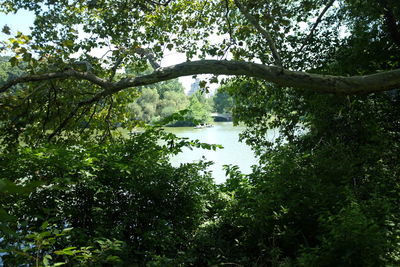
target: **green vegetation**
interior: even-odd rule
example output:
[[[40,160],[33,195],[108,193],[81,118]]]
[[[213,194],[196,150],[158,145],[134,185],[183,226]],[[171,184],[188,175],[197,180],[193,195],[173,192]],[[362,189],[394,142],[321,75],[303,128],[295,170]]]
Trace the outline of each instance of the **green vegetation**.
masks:
[[[165,82],[153,87],[144,87],[140,89],[140,95],[134,102],[129,104],[127,112],[131,115],[131,119],[142,121],[149,123],[154,123],[166,118],[179,111],[188,108],[189,104],[188,97],[184,93],[184,89],[178,81],[174,81],[170,82]]]
[[[11,38],[1,43],[0,49],[11,57],[0,63],[0,251],[5,266],[360,266],[400,266],[400,104],[400,2],[388,0],[286,1],[246,1],[234,0],[116,1],[48,1],[4,0],[0,5],[0,12],[8,13],[23,9],[35,12],[36,20],[31,34],[15,33],[6,25],[2,32]],[[161,130],[159,126],[145,126],[145,122],[207,121],[213,105],[216,111],[231,112],[236,121],[247,126],[241,138],[251,146],[260,160],[249,175],[242,174],[236,166],[226,166],[227,182],[216,186],[206,168],[210,163],[205,161],[173,167],[168,159],[188,146],[215,150],[217,146],[178,138]],[[236,75],[225,80],[222,92],[217,94],[212,105],[200,93],[187,100],[176,77],[203,73]],[[160,69],[158,63],[169,49],[185,53],[189,62]],[[145,132],[126,138],[121,137],[116,129],[122,125],[128,132],[140,125]],[[93,56],[93,48],[110,48],[104,57]],[[281,133],[273,142],[266,135],[272,127]],[[194,57],[219,59],[190,62]]]
[[[234,102],[232,97],[229,93],[227,89],[230,85],[226,85],[219,88],[213,98],[214,110],[215,112],[223,114],[232,114],[232,113],[234,106]]]
[[[202,172],[206,165],[202,162],[173,168],[168,161],[169,155],[177,153],[184,146],[201,146],[201,144],[181,141],[159,130],[149,130],[131,140],[121,139],[113,144],[102,145],[90,143],[82,143],[74,145],[44,145],[37,148],[20,148],[16,151],[2,156],[0,164],[0,175],[5,178],[2,183],[1,200],[2,212],[7,212],[6,222],[2,220],[3,240],[1,240],[3,251],[11,252],[2,258],[8,265],[17,266],[24,264],[34,265],[39,260],[40,265],[51,266],[58,261],[73,266],[102,265],[108,263],[122,264],[126,262],[141,265],[156,259],[161,255],[167,258],[173,258],[179,250],[185,251],[192,241],[194,232],[206,219],[209,202],[215,194],[215,187],[209,174]],[[162,140],[167,145],[159,145],[157,140]]]
[[[157,123],[170,117],[174,114],[181,111],[186,111],[183,116],[174,120],[167,124],[169,126],[194,126],[199,123],[208,123],[212,120],[210,116],[211,110],[212,108],[209,102],[210,102],[200,91],[189,97],[184,94],[184,90],[182,86],[177,80],[173,82],[166,82],[155,88],[145,87],[140,90],[140,96],[132,103],[128,104],[127,112],[130,114],[132,120],[142,121],[148,123]]]

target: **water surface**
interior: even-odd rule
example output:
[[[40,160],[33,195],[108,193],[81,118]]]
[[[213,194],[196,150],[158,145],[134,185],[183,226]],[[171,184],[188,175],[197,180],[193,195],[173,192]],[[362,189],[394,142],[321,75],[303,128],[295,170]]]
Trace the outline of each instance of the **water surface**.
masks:
[[[244,130],[244,126],[233,126],[232,122],[214,122],[214,127],[210,128],[195,129],[192,127],[184,127],[166,128],[166,131],[173,133],[179,137],[186,137],[192,140],[198,139],[201,142],[212,144],[219,144],[223,146],[223,149],[217,149],[217,151],[200,149],[196,148],[192,150],[185,148],[183,152],[173,157],[171,161],[174,166],[178,166],[182,163],[189,163],[200,160],[204,156],[209,161],[213,161],[214,163],[210,168],[217,184],[226,181],[225,172],[221,166],[231,164],[239,166],[240,170],[244,173],[250,173],[252,165],[257,164],[257,160],[252,150],[246,144],[239,142],[239,134]]]

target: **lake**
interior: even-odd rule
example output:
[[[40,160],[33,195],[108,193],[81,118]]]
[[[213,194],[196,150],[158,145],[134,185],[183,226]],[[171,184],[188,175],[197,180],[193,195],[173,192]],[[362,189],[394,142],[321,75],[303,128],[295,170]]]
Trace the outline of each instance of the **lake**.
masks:
[[[211,128],[194,129],[193,127],[171,127],[164,129],[168,132],[173,133],[179,137],[186,137],[192,140],[198,139],[201,142],[212,144],[219,144],[223,146],[223,149],[217,149],[217,151],[200,149],[196,148],[192,150],[185,148],[183,152],[172,158],[171,161],[174,166],[178,166],[182,163],[189,163],[200,160],[204,156],[209,161],[213,161],[214,163],[210,168],[216,183],[223,183],[226,179],[225,172],[221,166],[230,164],[234,165],[238,165],[240,170],[246,174],[251,172],[251,166],[257,164],[257,160],[252,150],[246,144],[239,142],[239,134],[246,128],[242,126],[233,126],[233,122],[215,122]]]

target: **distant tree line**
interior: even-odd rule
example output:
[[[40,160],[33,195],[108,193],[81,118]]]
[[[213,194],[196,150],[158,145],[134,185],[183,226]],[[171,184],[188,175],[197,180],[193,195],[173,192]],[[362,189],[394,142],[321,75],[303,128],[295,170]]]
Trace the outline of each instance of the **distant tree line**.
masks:
[[[152,86],[144,87],[139,90],[139,97],[133,102],[128,105],[127,111],[131,120],[137,120],[152,124],[167,118],[173,114],[183,110],[187,111],[183,117],[168,124],[170,126],[193,126],[199,123],[212,123],[211,113],[214,112],[225,114],[231,114],[233,106],[233,99],[226,90],[222,87],[218,89],[213,97],[208,98],[199,90],[191,96],[187,96],[181,83],[177,80],[171,81],[163,82]]]

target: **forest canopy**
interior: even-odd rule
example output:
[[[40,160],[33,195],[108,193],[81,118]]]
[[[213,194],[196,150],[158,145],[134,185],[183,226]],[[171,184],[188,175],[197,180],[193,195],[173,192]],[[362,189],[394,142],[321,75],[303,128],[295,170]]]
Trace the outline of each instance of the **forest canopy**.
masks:
[[[80,113],[90,114],[100,101],[111,108],[118,106],[112,99],[126,99],[134,87],[151,84],[187,75],[194,75],[206,73],[216,75],[223,74],[257,78],[278,86],[341,94],[363,94],[398,89],[400,82],[398,66],[400,38],[398,22],[399,12],[398,4],[391,0],[369,1],[285,1],[277,3],[266,1],[219,0],[215,1],[134,1],[18,1],[4,0],[1,5],[0,10],[5,13],[12,13],[22,9],[32,11],[36,16],[31,33],[26,35],[3,24],[3,32],[11,37],[3,42],[2,50],[11,56],[10,64],[24,66],[25,75],[4,81],[1,86],[2,102],[11,100],[6,97],[12,94],[31,95],[30,99],[43,88],[53,87],[58,96],[54,100],[67,99],[68,105],[63,111],[59,123],[46,122],[47,128],[53,128],[52,138],[67,126],[72,118],[77,118]],[[161,68],[159,62],[169,50],[186,54],[187,62]],[[103,56],[94,56],[92,52],[97,48],[105,49]],[[24,90],[18,91],[12,90],[17,84],[23,84]],[[120,75],[121,69],[131,69],[128,75]],[[149,64],[153,67],[153,71],[143,73]],[[69,90],[58,90],[67,85]],[[216,76],[211,81],[218,81]]]

